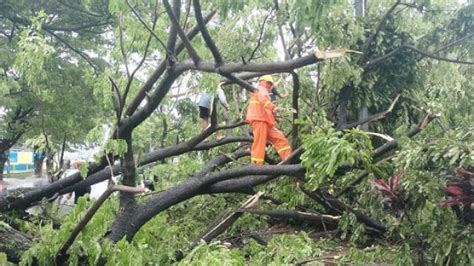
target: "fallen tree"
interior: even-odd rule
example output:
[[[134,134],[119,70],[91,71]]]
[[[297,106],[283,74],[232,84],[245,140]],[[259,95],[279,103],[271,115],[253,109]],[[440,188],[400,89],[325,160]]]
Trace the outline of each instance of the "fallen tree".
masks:
[[[76,174],[47,186],[16,195],[0,198],[0,211],[22,210],[39,203],[45,198],[53,198],[109,179],[120,174],[122,185],[128,188],[119,190],[119,207],[113,222],[106,235],[107,239],[117,242],[124,238],[130,242],[139,230],[154,217],[178,204],[200,195],[227,193],[237,193],[254,194],[257,186],[265,184],[281,176],[296,177],[303,184],[306,170],[300,163],[299,157],[304,152],[302,147],[296,149],[285,164],[259,167],[246,164],[242,166],[239,159],[249,155],[248,145],[233,145],[237,143],[248,143],[253,140],[248,137],[229,137],[214,141],[207,139],[219,130],[240,127],[244,122],[218,127],[217,118],[218,110],[216,104],[212,109],[211,126],[187,141],[160,148],[150,152],[138,160],[135,144],[137,128],[154,114],[172,89],[182,85],[177,82],[197,73],[207,73],[216,74],[229,85],[236,84],[251,92],[255,89],[247,80],[265,73],[292,73],[293,87],[291,134],[293,143],[301,143],[301,135],[312,131],[311,127],[318,127],[317,122],[307,127],[297,121],[304,118],[299,100],[304,90],[303,76],[298,69],[324,62],[327,58],[321,55],[325,52],[309,50],[306,56],[302,51],[303,36],[292,28],[297,52],[287,48],[285,61],[271,62],[227,61],[211,36],[207,24],[217,11],[212,10],[203,18],[199,0],[192,1],[196,26],[186,32],[191,5],[190,1],[184,25],[180,0],[175,0],[170,3],[165,0],[163,4],[170,28],[167,32],[168,42],[163,42],[154,30],[159,2],[155,3],[152,16],[153,26],[149,27],[136,9],[140,5],[133,6],[126,1],[128,7],[146,29],[148,38],[138,65],[132,70],[128,68],[131,57],[122,39],[118,43],[126,70],[123,74],[125,80],[109,77],[115,117],[113,132],[110,137],[111,141],[124,141],[127,151],[120,153],[106,152],[96,165],[92,165],[85,179]],[[164,190],[150,195],[139,201],[131,189],[137,186],[137,168],[149,165],[164,159],[197,151],[207,151],[232,143],[231,153],[218,155],[208,160],[203,168],[181,178],[179,182]],[[369,169],[337,192],[336,197],[323,188],[308,192],[302,185],[303,192],[335,214],[353,213],[361,223],[380,236],[388,230],[385,225],[367,215],[361,207],[355,208],[338,198],[367,178]],[[348,123],[348,111],[352,102],[351,93],[358,88],[352,81],[345,81],[335,106],[341,111],[332,119],[337,129],[344,130],[368,123],[379,122],[382,118],[389,119],[392,111],[400,109],[400,92],[384,94],[383,99],[392,99],[387,110]],[[387,19],[401,2],[397,1],[382,18],[363,45],[362,54],[357,64],[361,71],[359,78],[364,79],[374,74],[374,66],[364,68],[365,62],[372,54],[371,50],[375,39]],[[151,39],[158,41],[162,49],[163,57],[150,74],[137,88],[132,87],[138,82],[135,75],[149,55]],[[294,212],[252,211],[257,214],[311,221],[322,220],[338,223],[336,218],[322,214]],[[73,232],[57,256],[59,262],[65,262],[68,249],[98,208],[99,203]],[[400,140],[394,139],[374,149],[372,156],[374,161],[396,148]],[[435,116],[429,113],[417,126],[406,133],[406,137],[413,137],[427,126]],[[338,166],[337,175],[341,176],[356,168],[363,169],[363,165],[357,162]],[[213,61],[208,60],[193,39],[200,33]],[[117,29],[120,36],[126,35],[126,30],[121,25]],[[316,109],[312,105],[310,118]],[[417,51],[413,48],[400,50]]]

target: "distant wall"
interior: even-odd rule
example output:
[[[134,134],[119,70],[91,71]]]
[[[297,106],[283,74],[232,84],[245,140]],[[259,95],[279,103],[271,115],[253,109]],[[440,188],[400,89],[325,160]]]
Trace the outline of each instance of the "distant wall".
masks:
[[[14,150],[9,152],[9,156],[8,157],[9,159],[5,166],[4,171],[6,173],[13,173],[30,172],[34,170],[33,157],[33,152],[23,151],[14,151]]]

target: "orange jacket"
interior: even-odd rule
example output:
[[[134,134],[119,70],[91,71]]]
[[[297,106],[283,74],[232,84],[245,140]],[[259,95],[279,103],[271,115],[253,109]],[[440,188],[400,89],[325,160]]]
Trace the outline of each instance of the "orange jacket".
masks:
[[[266,88],[259,86],[255,92],[252,95],[249,102],[248,107],[246,119],[247,122],[258,121],[262,121],[267,123],[271,126],[275,125],[275,120],[273,112],[276,107],[271,101],[269,94]]]

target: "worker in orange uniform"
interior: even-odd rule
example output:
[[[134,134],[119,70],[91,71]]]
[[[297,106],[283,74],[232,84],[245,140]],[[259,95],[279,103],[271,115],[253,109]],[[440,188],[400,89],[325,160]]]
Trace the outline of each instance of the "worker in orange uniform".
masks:
[[[259,84],[257,90],[252,95],[249,102],[246,120],[252,128],[254,138],[251,150],[251,162],[260,165],[264,165],[265,150],[267,139],[271,142],[282,160],[286,159],[292,151],[291,147],[287,139],[282,132],[275,128],[275,119],[274,114],[278,108],[271,101],[269,94],[272,89],[274,83],[271,75],[264,75],[259,78]]]

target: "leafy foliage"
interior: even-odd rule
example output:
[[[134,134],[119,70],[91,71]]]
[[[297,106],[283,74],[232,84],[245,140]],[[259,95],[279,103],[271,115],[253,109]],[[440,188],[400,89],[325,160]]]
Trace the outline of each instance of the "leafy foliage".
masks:
[[[350,130],[344,133],[336,131],[331,128],[326,130],[322,130],[311,135],[306,136],[304,140],[304,145],[305,151],[302,156],[302,163],[307,168],[308,184],[311,188],[316,188],[330,179],[336,172],[337,168],[345,164],[350,166],[361,163],[365,165],[369,165],[372,159],[371,154],[372,147],[368,136],[361,131],[357,130]]]

